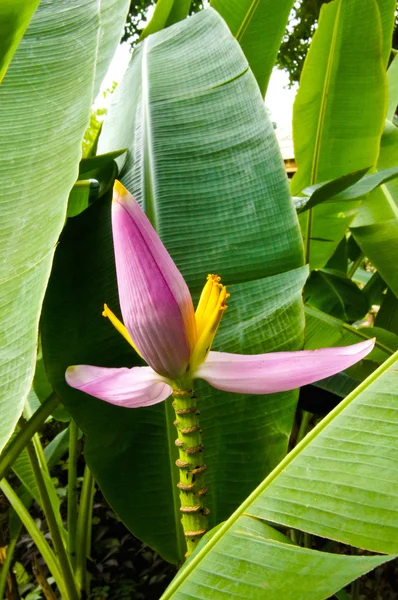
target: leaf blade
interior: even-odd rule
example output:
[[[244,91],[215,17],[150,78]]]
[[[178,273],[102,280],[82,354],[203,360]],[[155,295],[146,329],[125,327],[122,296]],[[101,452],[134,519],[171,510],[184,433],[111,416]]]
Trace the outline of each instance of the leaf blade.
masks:
[[[272,0],[211,0],[211,6],[220,13],[228,25],[232,33],[240,44],[256,79],[264,98],[271,73],[276,61],[277,54],[285,29],[290,11],[293,5],[292,0],[284,0],[276,5]]]
[[[0,177],[4,191],[1,206],[2,229],[0,242],[4,260],[0,269],[1,303],[1,336],[4,341],[1,352],[1,373],[0,404],[2,415],[0,430],[0,449],[4,446],[14,428],[29,390],[34,371],[39,315],[51,267],[55,244],[64,222],[68,194],[76,179],[81,150],[81,141],[87,124],[92,97],[98,51],[99,4],[93,0],[54,3],[44,0],[35,13],[0,88],[2,111],[2,137]],[[65,27],[60,27],[59,15],[66,11],[69,17],[65,22]],[[59,180],[54,186],[51,173],[56,166]],[[110,58],[111,47],[108,43],[104,65]],[[41,198],[40,203],[31,199]],[[68,129],[64,126],[68,118]],[[71,79],[77,85],[70,85]]]

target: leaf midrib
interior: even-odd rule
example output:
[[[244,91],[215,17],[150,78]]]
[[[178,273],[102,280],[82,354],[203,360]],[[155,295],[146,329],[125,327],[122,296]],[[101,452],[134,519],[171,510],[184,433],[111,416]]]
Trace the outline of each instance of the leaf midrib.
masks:
[[[144,196],[143,200],[146,214],[155,230],[157,230],[156,202],[155,189],[154,158],[152,144],[149,95],[148,58],[148,38],[145,38],[142,44],[141,82],[142,90],[142,119],[143,141],[143,168],[144,180],[143,182]]]
[[[341,328],[365,340],[370,338],[357,329],[346,323],[326,313],[308,305],[304,305],[304,314],[312,314],[315,318],[319,318],[326,322],[332,322],[332,324],[335,324]],[[394,350],[385,345],[376,339],[375,346],[381,350],[391,355],[394,354]]]
[[[235,36],[236,40],[240,41],[243,36],[244,35],[253,15],[257,8],[260,0],[252,0],[251,4]]]
[[[341,10],[341,0],[338,0],[339,2],[333,28],[332,38],[330,48],[325,76],[321,101],[320,111],[315,138],[313,161],[311,167],[310,184],[312,185],[316,183],[318,173],[320,150],[325,120],[326,107],[327,107],[328,92],[330,84],[332,69],[335,53],[337,36],[339,27],[339,22]],[[306,243],[306,263],[310,263],[311,243],[312,217],[312,209],[309,208],[307,220]]]
[[[332,283],[325,275],[322,271],[318,271],[319,274],[321,278],[335,296],[340,304],[343,311],[345,320],[348,320],[344,301],[342,297],[335,286]]]
[[[337,0],[339,1],[334,24],[332,37],[325,76],[321,100],[320,113],[317,125],[317,129],[315,137],[314,154],[314,158],[311,170],[311,185],[315,184],[318,172],[319,164],[320,149],[321,145],[323,130],[325,122],[325,116],[328,96],[328,92],[330,84],[332,69],[335,53],[337,36],[339,28],[339,22],[341,10],[341,0]]]
[[[160,600],[166,600],[172,597],[172,594],[177,591],[197,565],[205,558],[210,551],[224,535],[246,511],[249,507],[290,464],[317,436],[320,433],[352,402],[371,384],[375,381],[395,363],[398,359],[398,351],[391,356],[351,393],[316,426],[304,438],[277,466],[249,496],[214,535],[197,555],[192,558],[190,563],[184,569],[182,575],[173,582],[162,596]]]

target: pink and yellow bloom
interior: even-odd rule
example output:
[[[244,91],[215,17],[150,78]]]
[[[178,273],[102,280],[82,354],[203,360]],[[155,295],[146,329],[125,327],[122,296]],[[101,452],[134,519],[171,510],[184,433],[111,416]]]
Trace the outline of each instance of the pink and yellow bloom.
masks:
[[[71,386],[110,403],[127,407],[147,406],[163,401],[175,390],[191,389],[193,378],[203,378],[216,388],[230,392],[253,394],[267,394],[296,388],[330,376],[351,366],[369,353],[374,345],[374,340],[367,340],[351,346],[305,351],[270,353],[255,355],[242,355],[211,351],[212,343],[226,308],[227,293],[218,276],[209,275],[195,312],[187,284],[144,213],[132,196],[120,183],[116,181],[112,206],[112,226],[119,296],[124,326],[106,305],[103,313],[150,366],[127,368],[108,368],[84,365],[68,367],[66,374],[67,383]]]

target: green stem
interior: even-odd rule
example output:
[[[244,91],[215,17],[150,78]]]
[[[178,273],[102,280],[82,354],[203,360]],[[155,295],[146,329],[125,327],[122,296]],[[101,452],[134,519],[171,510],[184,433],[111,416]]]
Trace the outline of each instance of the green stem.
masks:
[[[341,590],[335,593],[334,597],[338,599],[336,600],[350,600],[350,596],[346,593],[344,589]]]
[[[36,432],[32,438],[32,442],[37,456],[39,461],[40,466],[45,473],[51,478],[49,470],[45,457],[42,444],[39,436]]]
[[[303,546],[306,548],[312,549],[312,535],[309,533],[305,531],[303,533]]]
[[[299,533],[294,529],[290,529],[289,536],[290,534],[290,538],[295,545],[299,545],[299,541],[297,533]]]
[[[196,395],[190,390],[183,391],[179,390],[173,390],[173,405],[176,416],[175,424],[179,435],[175,443],[179,450],[179,458],[176,462],[180,475],[180,480],[177,486],[180,491],[180,498],[182,518],[182,524],[186,541],[187,549],[186,558],[192,553],[207,530],[208,526],[207,516],[209,511],[205,506],[205,497],[207,490],[204,484],[204,473],[206,469],[203,458],[203,448],[199,423],[199,412],[196,406]]]
[[[311,244],[312,222],[313,217],[312,210],[313,209],[310,209],[306,212],[308,213],[307,218],[306,234],[305,243],[305,264],[309,264],[310,262]]]
[[[301,442],[303,438],[307,435],[308,431],[309,423],[312,416],[313,415],[309,412],[304,410],[302,412],[302,416],[300,425],[296,441],[296,445]]]
[[[61,534],[53,507],[40,466],[33,444],[30,442],[27,446],[28,455],[39,491],[43,510],[48,524],[55,552],[59,561],[62,574],[67,592],[66,600],[79,600],[79,596],[71,565],[66,551],[63,542]]]
[[[60,403],[59,399],[55,394],[51,394],[39,408],[24,426],[6,447],[0,457],[0,480],[6,476],[10,467],[40,427]]]
[[[357,258],[352,264],[348,271],[347,276],[350,280],[351,279],[362,262],[364,258],[364,254],[361,252]]]
[[[68,550],[72,566],[75,567],[76,557],[76,544],[77,522],[77,459],[78,437],[78,427],[75,421],[71,419],[69,430],[69,446],[68,469],[67,509],[68,548]]]
[[[359,599],[360,587],[360,581],[361,580],[357,579],[351,583],[351,590],[350,597],[351,595],[351,600],[357,600]]]
[[[49,469],[45,457],[39,434],[36,432],[32,437],[32,441],[41,467],[48,475],[50,477]],[[21,429],[25,427],[28,420],[31,419],[34,413],[31,409],[28,400],[25,404],[23,411],[23,415],[19,421],[19,425]]]
[[[305,437],[309,431],[309,427],[310,421],[313,415],[310,412],[303,410],[301,414],[301,421],[295,445],[299,444]],[[308,548],[312,548],[312,539],[311,535],[306,532],[298,532],[297,539],[299,545],[303,544],[304,547]]]
[[[18,540],[18,536],[16,536],[12,539],[11,539],[6,549],[6,553],[4,562],[1,566],[0,577],[0,598],[5,598],[5,592],[7,584],[7,577],[11,567],[14,551]]]
[[[91,548],[92,509],[94,493],[94,478],[86,463],[84,474],[78,514],[76,542],[76,556],[75,571],[77,582],[79,589],[87,591],[88,583],[87,572],[86,568],[87,564],[87,558],[90,554]]]
[[[16,493],[9,484],[5,478],[0,481],[0,488],[12,506],[36,545],[56,582],[62,598],[66,600],[71,597],[68,594],[65,582],[55,555],[45,538],[26,508]]]

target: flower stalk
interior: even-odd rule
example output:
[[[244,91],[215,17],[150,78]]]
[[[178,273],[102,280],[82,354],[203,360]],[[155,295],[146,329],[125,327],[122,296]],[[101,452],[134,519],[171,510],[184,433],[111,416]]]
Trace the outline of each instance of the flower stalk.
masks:
[[[187,390],[173,390],[173,405],[176,416],[175,424],[178,436],[175,443],[179,451],[179,459],[175,462],[179,470],[180,480],[177,486],[180,492],[180,496],[182,519],[181,518],[187,549],[186,557],[190,556],[207,530],[208,526],[207,516],[210,511],[205,505],[205,498],[207,490],[205,483],[205,476],[206,464],[204,463],[202,437],[199,421],[199,412],[196,404],[197,396],[192,389]]]

